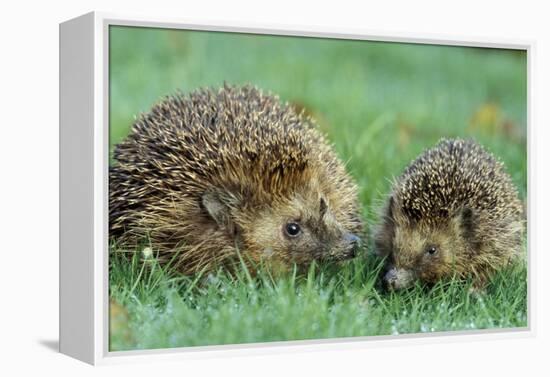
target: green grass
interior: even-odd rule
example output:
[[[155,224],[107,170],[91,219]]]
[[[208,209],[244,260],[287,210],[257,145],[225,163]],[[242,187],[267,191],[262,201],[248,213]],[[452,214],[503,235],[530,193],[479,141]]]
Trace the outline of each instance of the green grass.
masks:
[[[452,281],[438,284],[430,289],[418,286],[404,292],[390,293],[379,290],[376,276],[381,264],[373,260],[358,259],[339,269],[311,268],[308,274],[290,274],[284,277],[274,278],[265,269],[254,279],[244,270],[232,277],[222,271],[206,276],[184,277],[170,274],[153,261],[143,264],[136,256],[131,263],[126,257],[115,254],[112,261],[111,284],[111,298],[125,309],[124,321],[114,321],[111,328],[111,350],[141,349],[328,338],[381,335],[476,329],[521,327],[526,325],[526,267],[521,265],[513,266],[495,276],[485,294],[470,294],[471,282]]]
[[[364,218],[370,228],[377,218],[377,210],[393,176],[398,175],[411,159],[442,137],[474,137],[504,161],[524,200],[526,196],[526,54],[518,51],[387,43],[173,31],[118,27],[111,30],[110,139],[111,147],[126,136],[136,115],[147,110],[162,97],[177,90],[187,92],[202,86],[219,86],[226,82],[233,84],[252,83],[306,109],[316,119],[359,184]],[[469,282],[446,282],[429,289],[418,287],[403,293],[389,294],[379,290],[375,284],[379,262],[368,254],[339,268],[311,270],[309,275],[294,275],[273,279],[264,271],[251,281],[244,270],[235,278],[228,277],[221,271],[209,277],[186,277],[170,274],[152,261],[144,265],[120,256],[113,247],[110,271],[110,294],[114,303],[110,350],[255,342],[489,328],[527,326],[526,266],[514,266],[495,277],[484,296],[469,295]]]

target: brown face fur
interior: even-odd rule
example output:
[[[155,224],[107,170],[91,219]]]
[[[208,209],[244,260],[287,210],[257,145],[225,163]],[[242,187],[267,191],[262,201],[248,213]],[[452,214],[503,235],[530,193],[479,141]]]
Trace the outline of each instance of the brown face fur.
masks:
[[[356,235],[345,229],[329,208],[324,198],[306,198],[298,196],[287,202],[275,203],[272,207],[255,213],[250,224],[245,226],[246,230],[243,234],[244,244],[256,260],[280,261],[287,266],[290,261],[304,266],[314,260],[341,260],[355,257],[359,243],[359,239]]]
[[[297,192],[288,199],[280,199],[268,204],[229,209],[225,216],[227,220],[225,228],[233,230],[235,238],[246,252],[247,256],[255,262],[267,262],[273,270],[287,269],[293,263],[306,266],[315,260],[321,261],[325,260],[336,261],[352,258],[356,255],[360,241],[359,237],[353,232],[360,232],[359,223],[353,225],[343,212],[333,211],[331,204],[320,192],[303,191]],[[215,220],[220,217],[220,213],[209,211],[209,215]]]
[[[387,264],[383,282],[390,288],[395,289],[406,288],[418,280],[424,283],[434,283],[442,279],[449,278],[456,274],[460,275],[464,271],[462,265],[464,261],[473,251],[474,244],[468,238],[468,216],[471,212],[465,209],[457,211],[436,224],[421,220],[413,221],[407,218],[401,211],[392,198],[389,205],[393,207],[389,210],[382,228],[377,234],[376,245],[378,253],[387,258]]]

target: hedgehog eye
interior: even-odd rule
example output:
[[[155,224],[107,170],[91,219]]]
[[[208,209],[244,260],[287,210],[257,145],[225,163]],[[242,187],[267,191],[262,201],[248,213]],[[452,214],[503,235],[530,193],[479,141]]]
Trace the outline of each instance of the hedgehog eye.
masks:
[[[301,230],[300,225],[294,222],[290,222],[286,224],[285,229],[286,234],[290,237],[294,237],[298,236],[301,232]]]
[[[437,251],[437,248],[435,246],[431,245],[426,248],[426,253],[430,255],[434,255]]]

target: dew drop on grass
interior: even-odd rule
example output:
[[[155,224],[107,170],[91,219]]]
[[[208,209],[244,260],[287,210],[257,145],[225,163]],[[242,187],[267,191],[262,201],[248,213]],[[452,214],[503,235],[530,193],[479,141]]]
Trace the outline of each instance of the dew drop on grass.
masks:
[[[153,252],[151,247],[145,247],[142,251],[143,258],[145,259],[149,259],[153,256]]]
[[[215,285],[220,281],[219,278],[211,273],[207,275],[206,282],[209,285]],[[220,288],[223,289],[223,288],[224,287]]]

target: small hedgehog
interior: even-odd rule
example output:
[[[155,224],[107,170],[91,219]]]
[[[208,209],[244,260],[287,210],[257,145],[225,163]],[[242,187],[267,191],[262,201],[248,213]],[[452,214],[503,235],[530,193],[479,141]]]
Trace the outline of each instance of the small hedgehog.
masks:
[[[503,164],[474,141],[457,139],[451,140],[443,139],[433,148],[426,151],[411,163],[393,185],[392,191],[383,211],[381,224],[375,233],[375,246],[378,254],[387,258],[383,281],[389,289],[398,289],[406,287],[418,280],[429,284],[453,276],[473,279],[475,289],[482,289],[493,272],[504,266],[520,253],[523,228],[522,206],[515,187]]]
[[[236,87],[226,85],[219,90],[201,89],[186,96],[179,94],[164,99],[136,121],[129,136],[114,149],[115,164],[110,168],[109,218],[111,239],[118,245],[134,246],[146,242],[163,262],[175,259],[176,269],[185,274],[226,266],[231,267],[235,261],[244,260],[251,267],[265,261],[278,272],[294,264],[306,266],[315,260],[338,261],[353,257],[357,252],[362,230],[356,186],[331,147],[316,127],[313,120],[295,112],[288,104],[282,104],[276,96],[265,94],[252,86]]]

